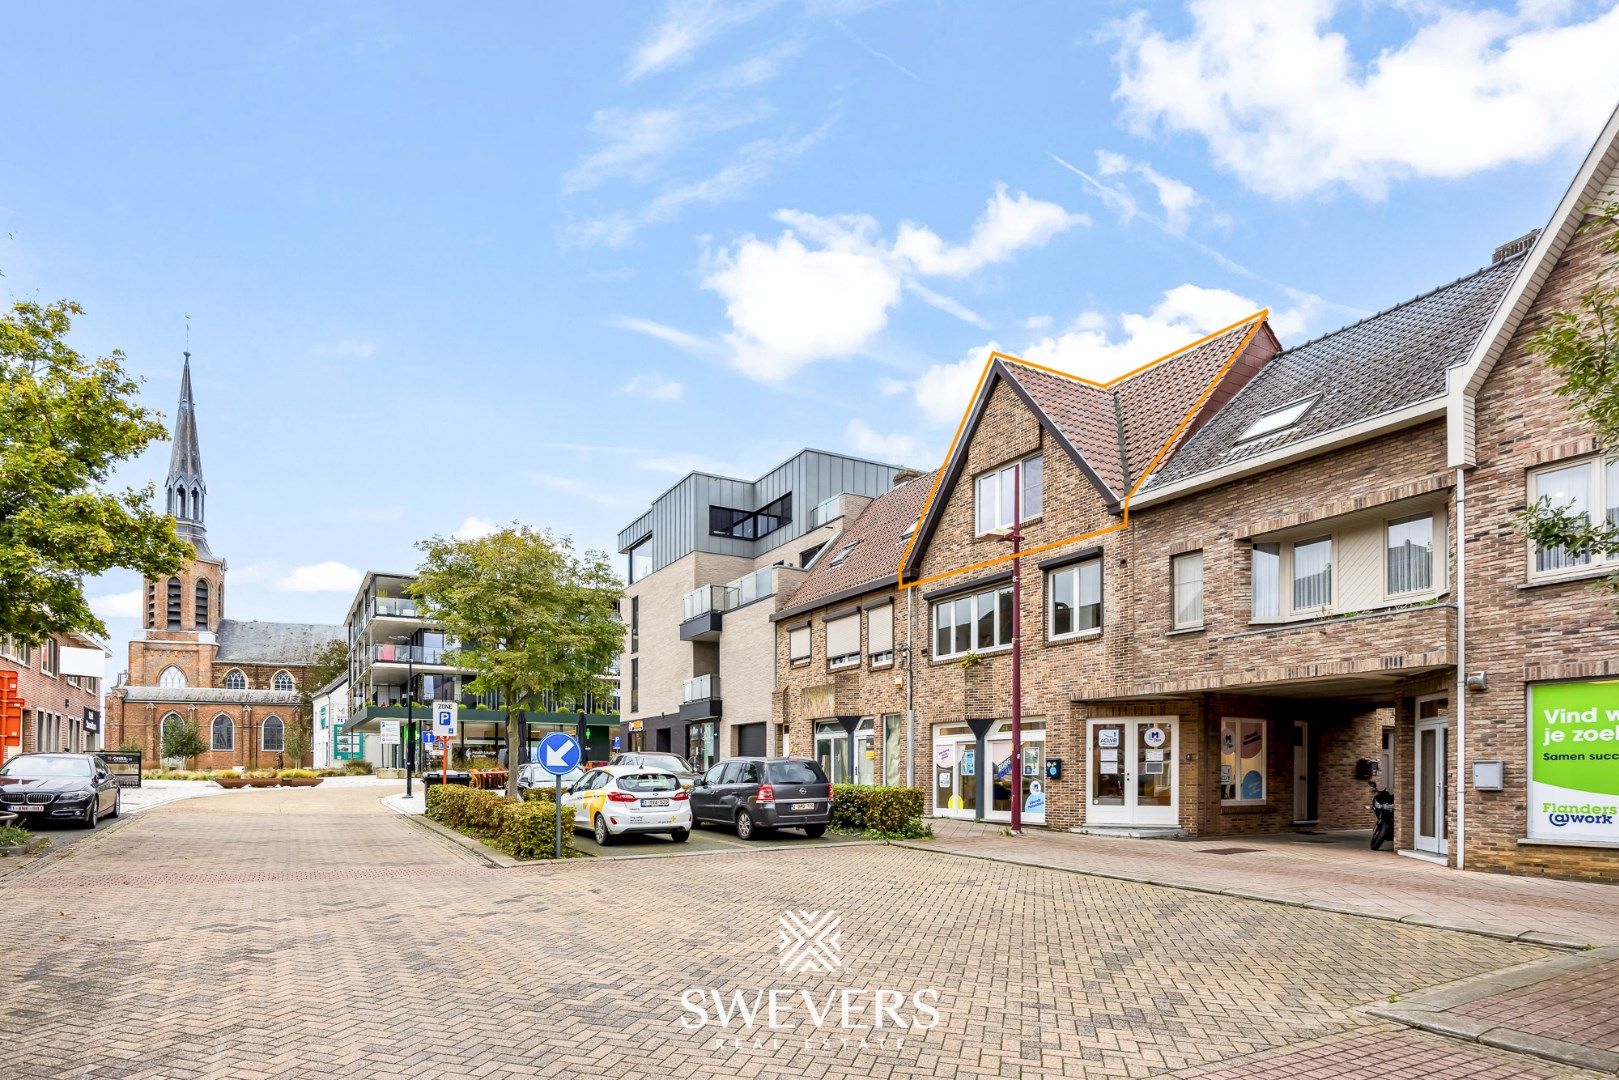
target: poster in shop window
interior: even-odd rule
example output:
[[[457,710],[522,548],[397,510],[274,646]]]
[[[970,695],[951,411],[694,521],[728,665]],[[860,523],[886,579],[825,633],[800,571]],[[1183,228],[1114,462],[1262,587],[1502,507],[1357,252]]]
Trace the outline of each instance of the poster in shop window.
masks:
[[[1580,842],[1619,843],[1619,730],[1619,679],[1535,684],[1529,690],[1529,733],[1528,838]]]

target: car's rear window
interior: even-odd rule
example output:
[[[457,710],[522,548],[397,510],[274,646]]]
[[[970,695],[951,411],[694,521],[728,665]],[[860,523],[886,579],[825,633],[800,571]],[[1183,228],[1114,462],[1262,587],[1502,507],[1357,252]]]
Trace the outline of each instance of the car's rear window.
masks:
[[[773,783],[782,784],[819,784],[827,782],[826,777],[816,762],[809,760],[793,760],[771,763],[770,770]]]
[[[626,791],[635,792],[655,792],[674,791],[680,789],[680,783],[677,777],[667,774],[627,774],[619,777],[619,786]]]
[[[644,766],[663,769],[668,769],[676,772],[685,771],[687,767],[686,763],[676,755],[641,755],[635,763]]]

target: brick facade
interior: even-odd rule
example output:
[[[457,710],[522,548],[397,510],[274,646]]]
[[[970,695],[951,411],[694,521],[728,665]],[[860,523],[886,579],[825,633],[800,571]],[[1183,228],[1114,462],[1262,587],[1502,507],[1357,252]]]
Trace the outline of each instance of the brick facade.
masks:
[[[0,638],[0,670],[15,672],[18,677],[18,695],[24,702],[20,746],[0,747],[0,754],[67,751],[80,752],[101,748],[98,733],[86,730],[86,709],[101,715],[100,679],[65,676],[50,670],[49,649],[46,645],[27,648]],[[102,648],[95,641],[68,635],[56,635],[53,639],[56,648]]]

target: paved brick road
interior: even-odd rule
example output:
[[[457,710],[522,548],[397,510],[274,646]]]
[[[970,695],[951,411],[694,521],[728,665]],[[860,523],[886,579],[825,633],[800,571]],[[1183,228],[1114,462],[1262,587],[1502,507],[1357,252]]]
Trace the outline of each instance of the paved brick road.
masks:
[[[1139,1076],[1177,1071],[1199,1076],[1573,1076],[1579,1073],[1383,1023],[1355,1011],[1355,1006],[1549,954],[1543,948],[1339,915],[879,845],[491,869],[378,805],[375,790],[236,792],[157,808],[95,836],[34,872],[0,881],[7,936],[8,987],[0,1003],[6,1076],[619,1076],[1008,1077]],[[938,988],[943,1021],[930,1031],[887,1032],[885,1045],[851,1046],[808,1044],[800,1007],[788,1032],[751,1031],[740,1046],[681,1028],[683,988],[756,989],[808,988],[818,999],[840,987]],[[830,974],[785,974],[776,963],[777,915],[786,908],[837,908],[843,915],[843,968]]]

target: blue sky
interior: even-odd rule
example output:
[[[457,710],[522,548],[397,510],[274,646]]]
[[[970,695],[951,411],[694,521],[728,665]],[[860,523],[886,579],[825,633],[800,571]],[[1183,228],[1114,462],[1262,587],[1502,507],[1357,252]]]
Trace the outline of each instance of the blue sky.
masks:
[[[1089,375],[1112,375],[1263,306],[1292,344],[1472,271],[1501,243],[1542,224],[1619,96],[1619,14],[1611,1],[1440,2],[986,3],[742,0],[732,3],[126,5],[16,8],[1,82],[9,152],[0,163],[0,286],[10,298],[74,298],[87,307],[75,343],[88,354],[123,347],[151,405],[171,414],[189,321],[213,549],[231,561],[230,617],[339,621],[360,569],[413,567],[417,539],[519,519],[610,550],[616,530],[691,467],[754,476],[804,444],[923,466],[937,463],[989,345]],[[136,576],[123,572],[90,588],[120,644],[134,625]],[[124,482],[162,481],[169,449],[161,445],[123,471]]]

